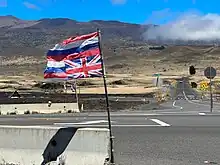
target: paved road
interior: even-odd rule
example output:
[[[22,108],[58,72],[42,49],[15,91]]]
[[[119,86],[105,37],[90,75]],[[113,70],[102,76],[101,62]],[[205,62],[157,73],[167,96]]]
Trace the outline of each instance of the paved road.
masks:
[[[205,161],[209,161],[220,164],[220,160],[219,156],[220,150],[219,144],[220,140],[220,131],[218,127],[214,127],[204,128],[199,126],[197,127],[192,127],[161,127],[155,128],[151,127],[147,128],[134,128],[136,129],[123,128],[123,133],[121,129],[114,129],[114,133],[116,137],[116,143],[115,147],[116,151],[116,159],[120,164],[127,165],[188,165],[202,165]]]
[[[219,158],[220,148],[219,144],[220,142],[220,113],[212,114],[200,114],[197,112],[189,113],[191,112],[169,113],[156,112],[146,113],[121,113],[112,113],[112,119],[113,131],[115,138],[115,156],[117,164],[126,165],[144,165],[148,164],[153,165],[196,165],[203,164],[206,160],[220,163],[220,156]],[[15,118],[11,117],[0,117],[0,124],[25,125],[49,125],[60,126],[67,125],[79,127],[107,127],[107,119],[104,113],[96,113],[94,114],[83,114],[76,116],[46,116],[42,117],[38,116],[26,117],[19,117]]]
[[[179,126],[184,127],[191,126],[189,127],[198,126],[220,126],[220,112],[210,113],[196,112],[180,112],[179,113],[173,112],[163,112],[141,113],[122,113],[120,112],[111,114],[111,118],[112,126],[121,128],[122,127],[167,127],[165,126],[177,127]],[[42,116],[36,116],[34,115],[30,117],[25,116],[21,117],[0,117],[0,125],[42,125],[67,126],[65,125],[80,127],[107,127],[107,123],[108,123],[106,114],[102,113],[90,114],[84,113],[86,114],[77,115],[53,116],[48,115]]]
[[[220,164],[220,128],[220,104],[215,104],[213,111],[213,113],[209,113],[209,106],[206,102],[202,102],[198,100],[189,100],[187,96],[192,95],[198,96],[186,83],[184,88],[178,88],[178,91],[173,100],[163,104],[160,109],[147,111],[144,108],[137,112],[111,112],[111,119],[113,128],[115,152],[116,163],[122,165],[201,165],[210,162],[213,164]],[[16,116],[0,116],[0,125],[43,125],[64,126],[68,125],[78,127],[107,127],[107,120],[106,113],[95,113],[69,114],[46,115]],[[184,99],[177,100],[176,96],[182,94]]]

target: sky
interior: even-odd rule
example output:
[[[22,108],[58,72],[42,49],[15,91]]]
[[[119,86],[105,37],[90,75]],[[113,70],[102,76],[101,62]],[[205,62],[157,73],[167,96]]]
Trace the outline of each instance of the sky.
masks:
[[[146,23],[163,24],[167,22],[175,19],[181,14],[191,11],[196,11],[204,14],[213,13],[219,13],[220,0],[210,0],[211,3],[207,3],[207,0],[0,0],[0,15],[13,15],[22,19],[29,20],[34,20],[44,18],[55,18],[57,17],[62,18],[64,17],[74,19],[79,21],[98,20],[117,20],[125,22],[144,24]]]
[[[123,22],[142,24],[154,24],[161,25],[156,28],[151,28],[143,34],[146,39],[153,39],[158,38],[163,39],[201,40],[207,40],[220,39],[220,12],[219,8],[220,4],[220,0],[209,0],[211,1],[203,0],[0,0],[0,15],[12,15],[24,20],[36,20],[44,18],[70,18],[79,21],[102,20],[115,20]]]

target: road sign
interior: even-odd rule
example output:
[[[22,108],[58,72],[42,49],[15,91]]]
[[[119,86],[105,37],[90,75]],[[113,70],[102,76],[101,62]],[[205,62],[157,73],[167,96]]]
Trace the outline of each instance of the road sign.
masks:
[[[212,67],[207,67],[204,71],[204,75],[209,79],[213,79],[216,75],[216,69]]]
[[[208,90],[209,86],[209,82],[203,81],[199,83],[199,89],[203,91]]]
[[[156,78],[156,80],[153,80],[153,84],[157,87],[163,85],[163,83],[160,78],[160,75],[162,74],[156,73],[152,76],[155,76]]]
[[[190,65],[189,70],[190,75],[194,75],[196,72],[196,70],[194,66],[191,66]]]
[[[155,77],[157,78],[153,79],[153,85],[157,87],[161,87],[163,84],[163,80],[159,77]]]
[[[212,113],[213,106],[213,102],[212,87],[212,80],[216,75],[216,69],[212,67],[208,67],[204,70],[204,74],[210,81],[209,85],[210,87],[210,99],[211,97],[210,102],[210,110]]]
[[[197,83],[195,82],[191,82],[191,87],[193,88],[197,88]]]
[[[162,75],[159,73],[155,73],[157,74],[152,75],[158,77]]]

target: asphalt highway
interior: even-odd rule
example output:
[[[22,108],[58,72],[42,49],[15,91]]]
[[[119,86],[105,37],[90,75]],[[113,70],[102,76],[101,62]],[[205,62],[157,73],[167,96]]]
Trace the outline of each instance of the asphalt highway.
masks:
[[[114,142],[116,163],[122,165],[148,165],[146,164],[154,165],[200,165],[207,161],[220,164],[220,156],[219,158],[220,148],[219,144],[220,142],[220,113],[213,114],[207,113],[203,114],[194,112],[192,113],[188,112],[170,113],[152,112],[145,113],[138,112],[140,113],[112,113],[111,119],[113,128],[113,134],[115,137]],[[86,127],[107,127],[107,118],[105,114],[101,113],[94,114],[82,114],[78,116],[64,116],[60,117],[56,116],[46,116],[42,117],[38,116],[26,117],[1,117],[0,122],[1,125],[44,125],[63,126]]]
[[[188,99],[191,95],[199,97],[197,93],[187,85],[187,80],[184,79],[176,85],[180,87],[184,86],[184,88],[177,88],[172,100],[163,104],[160,109],[154,110],[147,110],[143,108],[138,111],[133,112],[129,111],[113,112],[111,114],[111,122],[114,136],[115,136],[114,142],[115,156],[116,164],[121,165],[191,165],[216,164],[220,164],[220,128],[220,104],[215,103],[212,114],[210,111],[209,103],[196,99]],[[101,112],[94,112],[92,113],[68,114],[44,115],[39,115],[39,114],[27,116],[0,116],[0,125],[36,125],[45,126],[43,125],[60,126],[89,127],[108,127],[107,113]],[[177,99],[179,97],[182,99]]]

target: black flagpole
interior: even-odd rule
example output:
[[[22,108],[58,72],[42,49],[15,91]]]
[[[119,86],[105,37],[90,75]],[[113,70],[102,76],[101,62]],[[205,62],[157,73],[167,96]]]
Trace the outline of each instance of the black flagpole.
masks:
[[[114,153],[113,146],[113,138],[114,138],[112,134],[111,122],[110,111],[109,103],[108,94],[107,86],[106,81],[105,69],[104,64],[103,56],[101,46],[101,33],[99,29],[97,29],[98,35],[98,41],[100,53],[102,66],[103,76],[104,85],[105,93],[106,101],[106,105],[108,117],[108,125],[110,133],[110,153],[111,151],[110,155],[111,153],[110,158],[110,163],[113,164],[114,164],[114,156],[113,151]]]

